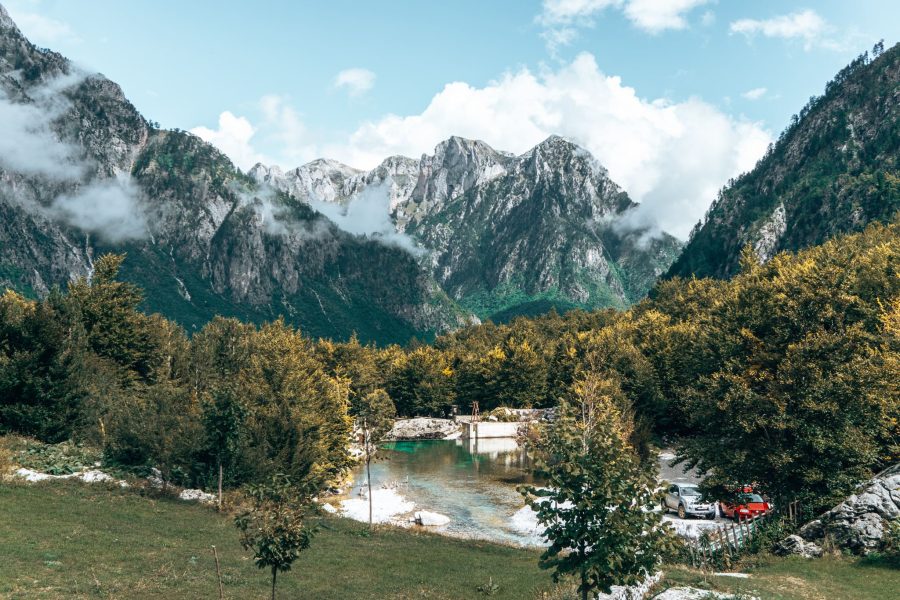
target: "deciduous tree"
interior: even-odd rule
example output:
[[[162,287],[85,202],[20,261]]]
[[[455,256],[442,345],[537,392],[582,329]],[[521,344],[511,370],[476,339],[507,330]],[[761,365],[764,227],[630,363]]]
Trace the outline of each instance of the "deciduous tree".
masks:
[[[608,593],[612,585],[638,583],[654,571],[662,554],[671,544],[670,532],[654,509],[657,504],[655,462],[642,462],[628,442],[631,427],[618,408],[620,391],[615,383],[588,372],[575,384],[570,398],[561,403],[559,417],[542,432],[532,444],[538,473],[545,479],[545,487],[526,487],[522,488],[550,544],[541,556],[540,567],[553,569],[554,580],[574,575],[583,600],[598,589]]]

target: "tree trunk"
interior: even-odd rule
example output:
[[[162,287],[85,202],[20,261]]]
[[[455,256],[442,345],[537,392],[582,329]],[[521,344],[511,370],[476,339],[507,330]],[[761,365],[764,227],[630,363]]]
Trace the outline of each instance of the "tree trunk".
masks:
[[[218,469],[218,509],[221,513],[222,507],[222,499],[223,491],[222,493],[223,483],[223,467],[222,462],[223,461],[219,460]]]
[[[368,489],[369,511],[369,528],[372,529],[373,525],[373,505],[372,488],[370,468],[370,457],[367,451],[366,462],[367,481]]]
[[[581,575],[581,592],[582,600],[588,600],[588,590],[586,576],[586,571],[582,568]]]
[[[273,566],[272,569],[272,587],[271,600],[276,600],[276,584],[277,572],[277,568]]]

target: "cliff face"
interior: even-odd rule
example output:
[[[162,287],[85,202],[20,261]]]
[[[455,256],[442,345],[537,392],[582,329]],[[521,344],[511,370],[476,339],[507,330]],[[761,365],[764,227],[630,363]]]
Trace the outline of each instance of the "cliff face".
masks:
[[[3,10],[0,14],[0,84],[2,109],[21,126],[0,153],[0,283],[37,295],[47,294],[51,287],[91,273],[93,257],[104,251],[128,252],[123,275],[146,289],[146,308],[164,313],[194,329],[218,313],[257,321],[282,315],[312,335],[346,337],[357,331],[362,339],[388,342],[450,329],[467,321],[466,313],[449,300],[409,251],[345,232],[288,194],[276,192],[241,174],[223,154],[186,132],[156,130],[137,112],[114,83],[99,75],[80,73],[62,55],[36,48],[24,38]]]
[[[0,147],[0,284],[37,296],[91,272],[93,259],[101,252],[127,252],[122,276],[146,289],[145,305],[195,330],[217,313],[255,321],[284,317],[311,335],[345,338],[356,332],[363,341],[398,342],[452,329],[479,317],[502,320],[551,308],[625,306],[642,297],[678,251],[679,242],[664,234],[653,237],[623,226],[634,204],[584,149],[554,136],[521,156],[495,150],[483,142],[453,136],[419,159],[391,156],[369,172],[323,158],[289,171],[258,165],[245,175],[212,146],[183,131],[160,130],[138,113],[116,84],[98,74],[81,72],[60,54],[33,46],[0,8],[0,114],[11,126]]]
[[[622,220],[635,205],[587,151],[559,137],[551,137],[521,157],[495,150],[483,142],[454,137],[439,144],[432,155],[424,155],[418,160],[392,156],[371,172],[359,172],[332,161],[315,161],[285,173],[258,164],[250,174],[315,206],[330,202],[348,209],[371,189],[386,190],[392,225],[396,231],[409,237],[421,250],[421,260],[448,295],[481,318],[503,319],[551,308],[625,306],[643,297],[656,278],[668,267],[681,245],[671,236],[627,229]]]
[[[748,243],[763,261],[783,250],[794,250],[818,244],[837,234],[860,230],[873,221],[891,221],[900,209],[900,122],[900,45],[873,57],[864,55],[843,70],[827,85],[825,93],[805,107],[754,170],[738,179],[720,193],[702,224],[698,224],[683,252],[669,271],[669,276],[705,276],[726,277],[736,272],[742,247]]]

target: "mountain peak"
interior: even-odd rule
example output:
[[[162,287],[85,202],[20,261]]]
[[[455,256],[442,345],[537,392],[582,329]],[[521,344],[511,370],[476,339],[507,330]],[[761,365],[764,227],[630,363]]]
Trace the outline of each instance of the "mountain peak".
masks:
[[[9,15],[5,8],[0,3],[0,30],[13,29],[19,30],[18,29],[15,23]]]
[[[538,170],[560,172],[573,168],[591,173],[604,179],[609,179],[608,171],[589,151],[571,140],[558,135],[553,134],[518,158],[530,168]]]
[[[591,155],[588,151],[574,142],[564,137],[553,134],[522,155],[523,157],[532,155],[536,153],[549,154],[547,153],[577,155],[582,154]]]
[[[341,173],[344,177],[364,172],[339,161],[333,159],[323,158],[319,158],[311,161],[300,166],[295,169],[297,171],[331,171]]]
[[[451,137],[437,144],[434,150],[433,159],[438,162],[445,162],[447,158],[454,157],[463,157],[477,160],[481,157],[499,157],[504,156],[486,143],[480,140],[471,139],[458,136],[451,136]]]

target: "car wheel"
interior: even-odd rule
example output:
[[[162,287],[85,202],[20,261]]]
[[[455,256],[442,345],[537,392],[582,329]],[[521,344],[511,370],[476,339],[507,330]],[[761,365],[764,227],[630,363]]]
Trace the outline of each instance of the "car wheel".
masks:
[[[679,518],[684,519],[686,518],[686,513],[684,505],[679,505],[678,510],[678,514]]]
[[[740,520],[740,515],[738,511],[735,511],[733,517],[735,523],[739,523],[741,519]]]
[[[709,520],[714,520],[716,516],[716,514],[715,510],[711,512],[705,517]]]

